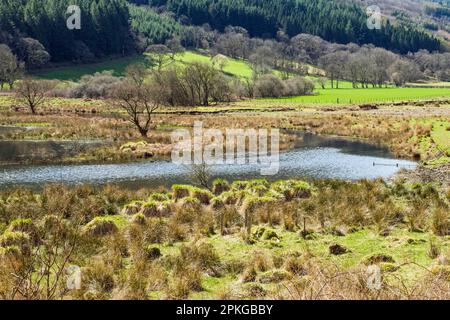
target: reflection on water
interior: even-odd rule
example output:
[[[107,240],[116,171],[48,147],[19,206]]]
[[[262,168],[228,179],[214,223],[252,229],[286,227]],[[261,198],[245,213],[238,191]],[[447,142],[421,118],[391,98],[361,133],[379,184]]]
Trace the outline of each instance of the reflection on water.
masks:
[[[74,156],[90,148],[100,144],[99,142],[94,142],[90,141],[86,142],[70,141],[4,141],[0,140],[0,163],[16,163],[31,162],[35,163],[39,162],[60,160],[66,157]]]
[[[334,178],[355,180],[365,178],[370,179],[390,177],[403,167],[411,168],[415,166],[414,162],[396,159],[392,157],[386,149],[371,145],[363,142],[319,136],[311,134],[300,134],[296,149],[280,154],[280,169],[278,175],[271,177],[264,177],[270,180],[280,179],[309,177],[314,178]],[[115,183],[132,188],[137,188],[145,186],[169,186],[175,183],[190,183],[189,168],[178,166],[168,161],[155,161],[123,164],[78,165],[13,166],[6,166],[0,167],[0,187],[19,185],[41,186],[46,183],[67,183],[71,184],[84,183],[98,184]],[[240,179],[261,178],[259,165],[224,165],[211,168],[214,177],[222,177],[231,180]]]
[[[24,131],[25,129],[21,127],[11,126],[0,126],[0,136],[8,134],[17,132]]]
[[[330,136],[326,136],[318,135],[312,133],[290,132],[298,136],[298,138],[295,144],[296,148],[313,147],[327,147],[340,149],[344,153],[372,156],[390,158],[394,157],[390,153],[387,147],[376,146],[360,140],[352,139],[348,139]]]

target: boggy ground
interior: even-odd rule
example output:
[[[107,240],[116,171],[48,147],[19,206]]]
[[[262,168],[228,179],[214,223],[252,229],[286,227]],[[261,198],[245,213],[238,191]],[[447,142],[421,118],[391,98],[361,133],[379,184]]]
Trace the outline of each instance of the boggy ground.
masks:
[[[450,190],[438,184],[386,183],[382,181],[349,182],[329,180],[309,181],[280,181],[273,183],[261,180],[227,182],[219,179],[212,184],[211,190],[187,185],[174,185],[171,190],[142,190],[134,192],[119,189],[111,185],[99,190],[88,186],[68,187],[56,185],[46,187],[40,194],[23,189],[0,192],[0,298],[16,299],[267,299],[450,299]],[[74,286],[66,286],[68,278]],[[77,273],[82,278],[73,278]]]
[[[106,145],[65,161],[74,162],[101,162],[146,159],[156,156],[169,156],[171,148],[170,134],[174,128],[184,127],[192,128],[194,121],[203,121],[204,127],[225,128],[274,128],[306,130],[320,134],[336,135],[369,140],[373,143],[387,145],[396,156],[421,160],[426,165],[442,165],[450,162],[450,103],[446,100],[407,102],[398,102],[394,104],[349,105],[305,105],[280,101],[253,100],[208,107],[186,108],[161,108],[155,116],[152,129],[148,138],[142,139],[137,131],[123,117],[123,112],[115,107],[113,102],[108,100],[74,99],[55,98],[48,100],[37,116],[32,116],[24,110],[15,107],[14,97],[9,96],[0,96],[0,125],[32,127],[32,130],[13,131],[0,134],[2,139],[23,140],[84,140],[101,139],[105,141]],[[282,136],[282,149],[289,149],[292,145],[292,137]]]
[[[202,120],[205,127],[269,128],[296,129],[363,139],[388,146],[397,156],[420,159],[425,166],[388,184],[382,181],[294,181],[269,184],[265,181],[237,182],[216,181],[211,191],[191,186],[175,186],[170,190],[142,190],[134,192],[108,186],[104,188],[48,186],[40,193],[21,189],[0,192],[0,297],[15,299],[176,299],[244,298],[310,299],[449,299],[450,194],[448,184],[450,105],[444,102],[410,103],[370,107],[350,106],[310,106],[252,101],[213,107],[189,109],[164,109],[155,116],[154,129],[144,142],[109,101],[55,99],[48,102],[38,116],[31,116],[23,110],[12,108],[12,97],[0,97],[0,124],[34,128],[30,130],[3,133],[3,139],[71,140],[102,139],[111,144],[66,161],[120,161],[147,158],[139,149],[142,145],[158,146],[164,155],[170,148],[170,133],[173,128],[192,126],[194,121]],[[381,287],[368,285],[372,265],[377,265],[381,273]],[[80,288],[66,287],[68,279],[73,281],[74,270],[81,271]]]

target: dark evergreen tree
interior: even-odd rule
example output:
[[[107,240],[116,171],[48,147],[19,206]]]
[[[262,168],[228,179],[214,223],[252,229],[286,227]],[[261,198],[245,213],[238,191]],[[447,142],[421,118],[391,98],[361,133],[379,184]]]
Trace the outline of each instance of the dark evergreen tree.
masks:
[[[294,36],[300,33],[308,33],[319,36],[328,41],[342,43],[354,42],[360,44],[372,43],[377,46],[404,53],[426,49],[433,51],[440,49],[440,42],[430,34],[409,25],[399,24],[393,25],[385,21],[381,30],[370,30],[367,26],[367,15],[361,6],[355,2],[345,1],[313,0],[285,0],[281,1],[265,0],[149,0],[150,5],[157,7],[163,6],[178,17],[187,16],[193,24],[200,25],[207,23],[214,28],[222,31],[228,25],[241,26],[248,30],[251,36],[264,37],[275,37],[279,29],[283,29],[289,36]]]

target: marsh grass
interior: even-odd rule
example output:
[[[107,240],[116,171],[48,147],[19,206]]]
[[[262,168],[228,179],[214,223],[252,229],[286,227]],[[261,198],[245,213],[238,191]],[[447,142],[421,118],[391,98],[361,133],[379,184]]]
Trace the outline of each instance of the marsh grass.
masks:
[[[387,184],[382,180],[350,182],[335,180],[269,182],[264,180],[236,181],[216,195],[203,188],[179,185],[170,191],[160,190],[121,191],[110,185],[104,188],[49,186],[39,193],[23,189],[0,192],[0,222],[5,226],[0,237],[0,255],[30,260],[34,251],[40,246],[33,238],[46,245],[50,239],[46,229],[75,221],[81,221],[79,245],[70,260],[82,267],[84,283],[81,292],[62,291],[63,296],[75,299],[147,299],[151,298],[186,299],[219,297],[299,299],[412,299],[420,296],[436,299],[446,297],[445,270],[449,252],[449,242],[445,235],[448,207],[447,191],[436,185],[395,183]],[[374,293],[366,287],[368,262],[379,265],[383,273],[383,289]],[[12,266],[1,257],[0,294],[6,297],[12,289],[9,275]],[[145,203],[166,204],[172,209],[165,215],[144,215]],[[328,253],[332,243],[349,249],[346,254],[337,256]],[[198,200],[207,192],[209,203]]]

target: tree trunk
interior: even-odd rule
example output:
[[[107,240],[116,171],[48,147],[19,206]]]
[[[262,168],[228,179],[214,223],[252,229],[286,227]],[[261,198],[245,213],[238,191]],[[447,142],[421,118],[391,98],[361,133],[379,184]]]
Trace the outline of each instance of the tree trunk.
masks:
[[[138,127],[140,128],[138,128],[140,133],[143,138],[147,138],[148,132],[150,130],[142,128]]]

